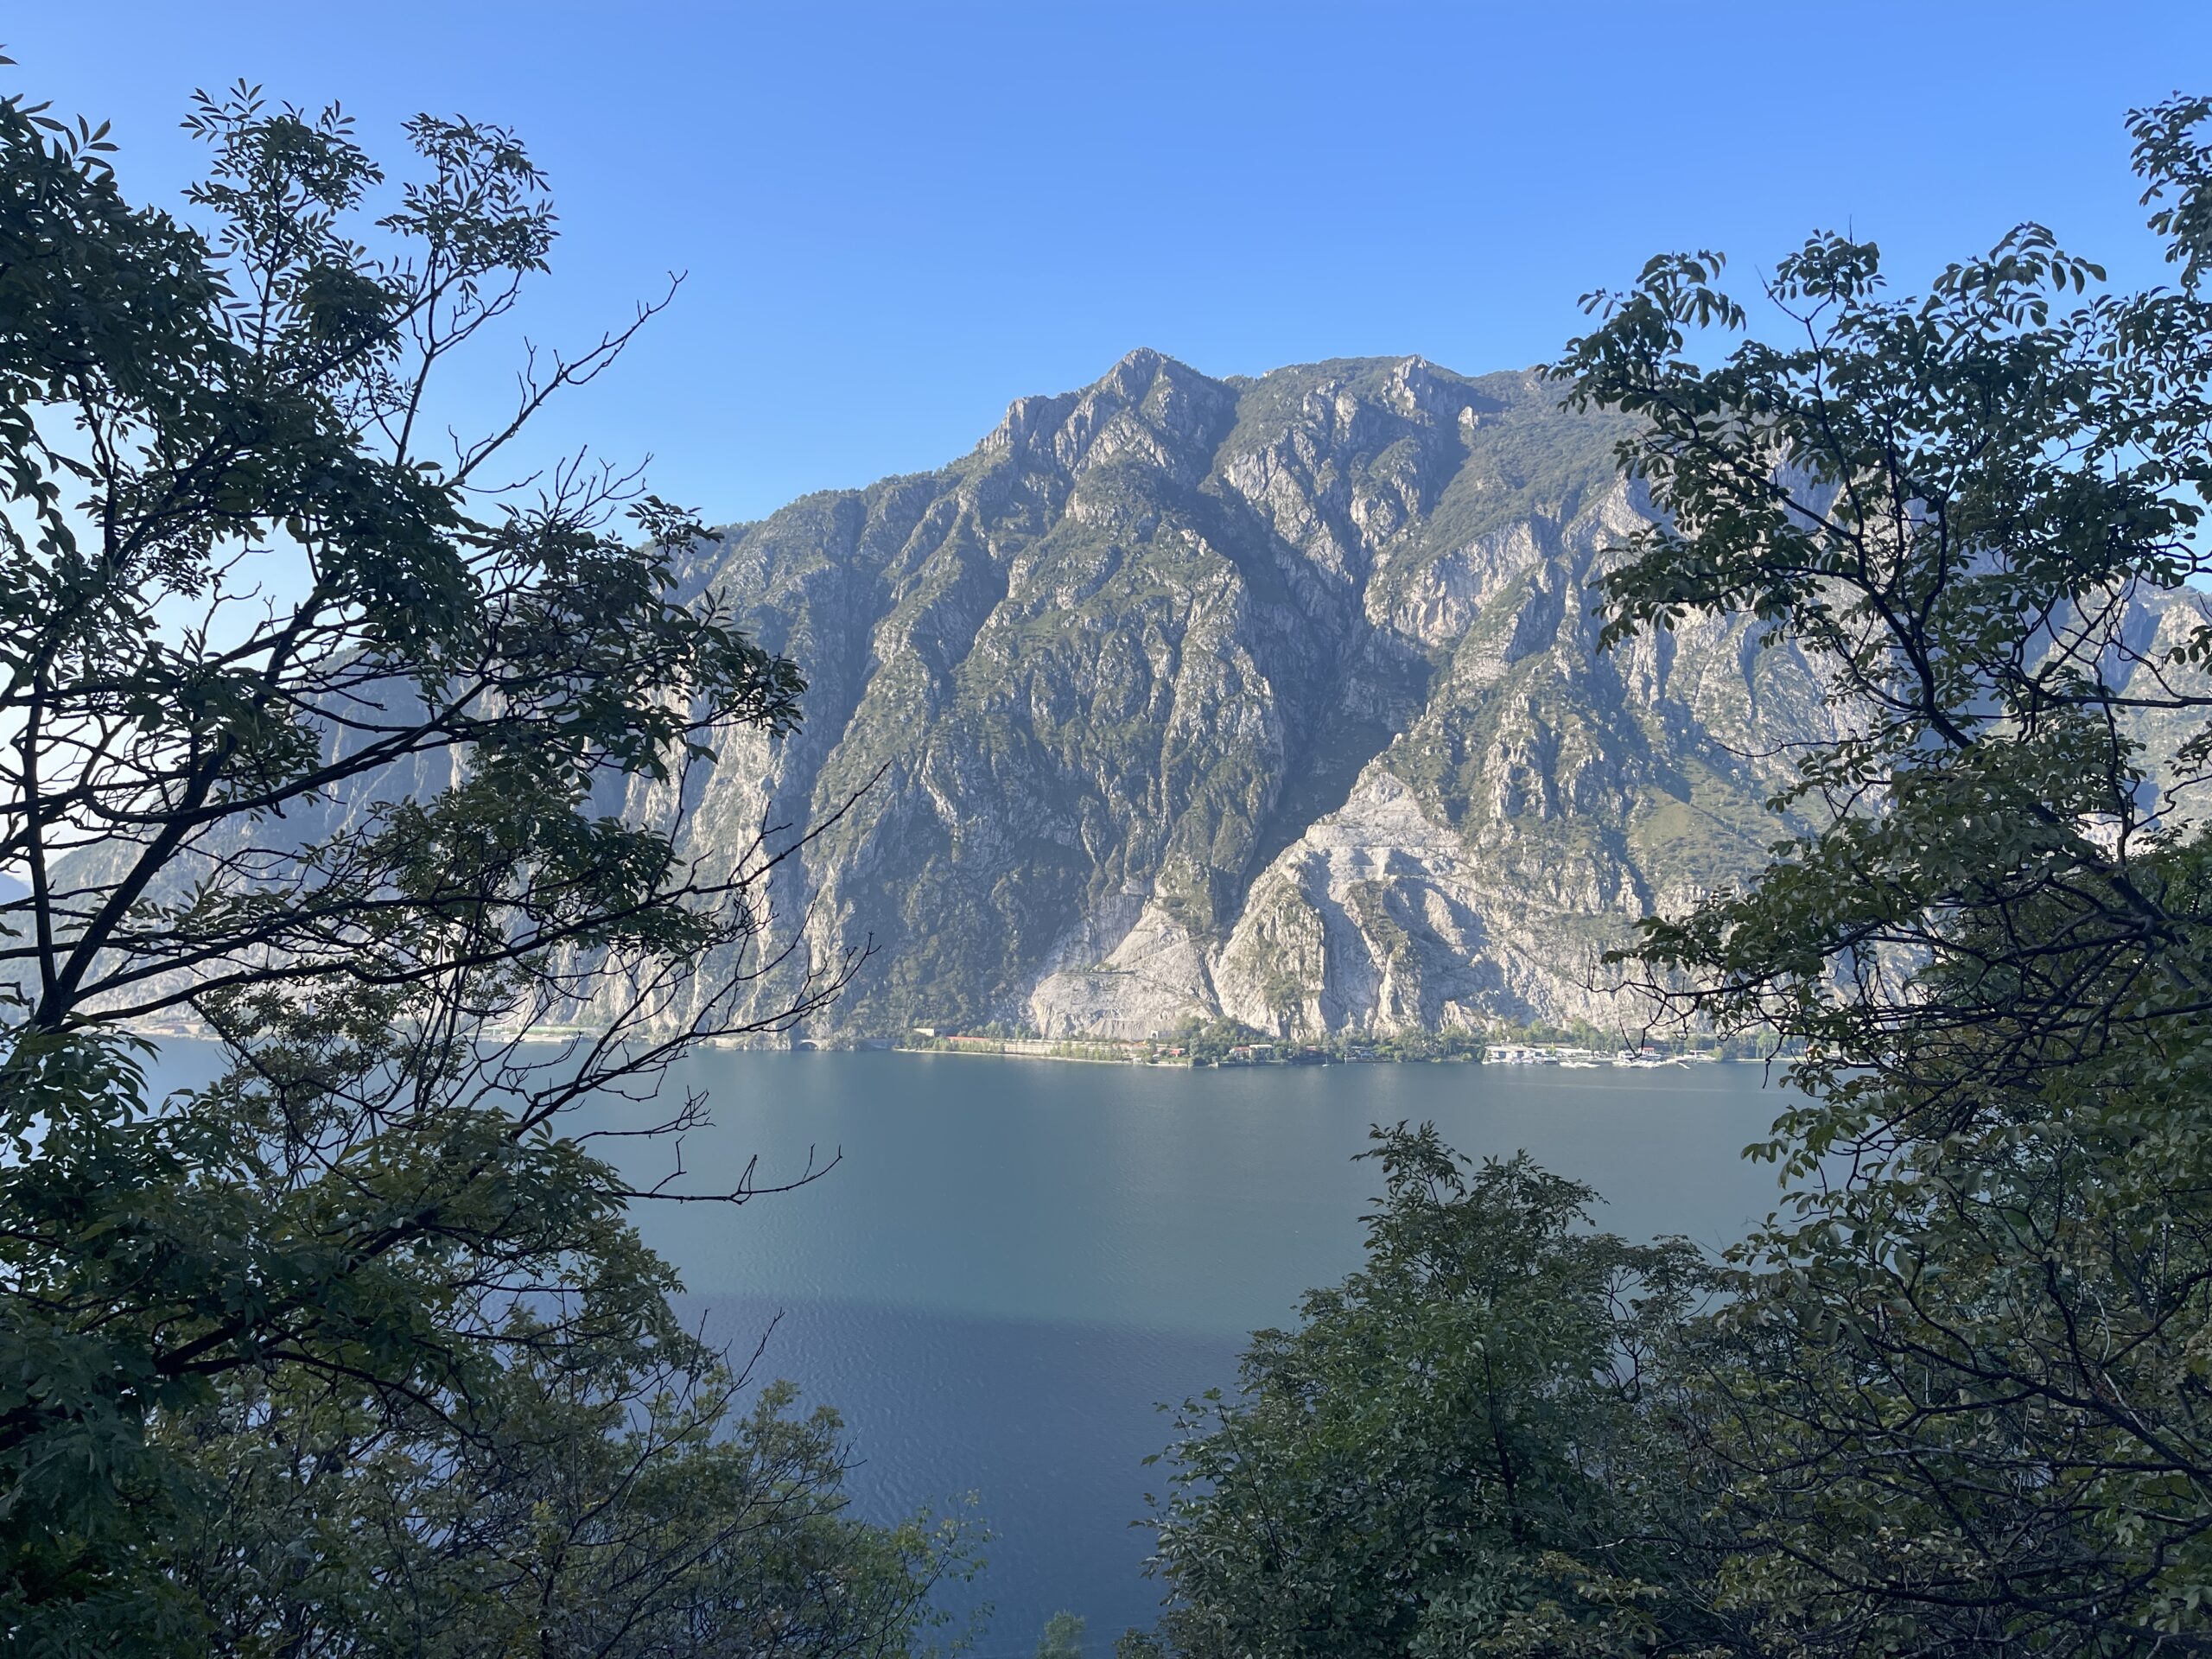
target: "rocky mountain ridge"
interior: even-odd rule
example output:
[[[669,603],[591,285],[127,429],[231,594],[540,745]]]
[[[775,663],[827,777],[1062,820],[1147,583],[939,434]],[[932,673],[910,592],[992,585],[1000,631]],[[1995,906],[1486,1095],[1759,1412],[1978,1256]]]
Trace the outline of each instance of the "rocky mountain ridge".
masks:
[[[1649,508],[1614,467],[1615,422],[1560,409],[1556,390],[1530,373],[1464,378],[1420,359],[1344,359],[1223,381],[1141,350],[1081,392],[1020,399],[973,453],[942,470],[810,497],[690,554],[686,578],[732,595],[760,643],[795,658],[810,679],[805,728],[789,740],[734,744],[692,804],[699,844],[843,816],[778,872],[767,950],[798,942],[818,958],[873,947],[848,995],[813,1034],[833,1039],[997,1021],[1057,1034],[1144,1035],[1217,1013],[1287,1035],[1611,1014],[1593,962],[1636,917],[1751,869],[1775,828],[1764,808],[1786,744],[1826,728],[1818,680],[1791,652],[1760,650],[1748,625],[1705,624],[1599,656],[1587,584]],[[792,963],[758,986],[766,1007]]]

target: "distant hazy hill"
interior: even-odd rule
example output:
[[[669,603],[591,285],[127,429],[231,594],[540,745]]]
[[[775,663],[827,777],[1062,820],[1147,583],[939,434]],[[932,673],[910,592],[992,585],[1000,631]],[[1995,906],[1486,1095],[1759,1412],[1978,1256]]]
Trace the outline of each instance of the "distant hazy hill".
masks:
[[[1586,586],[1602,551],[1637,523],[1642,499],[1615,476],[1611,422],[1560,411],[1554,391],[1526,373],[1465,378],[1419,360],[1344,359],[1224,382],[1141,351],[1080,393],[1021,399],[973,454],[940,471],[804,499],[700,556],[692,575],[735,595],[763,643],[798,658],[811,683],[800,736],[730,751],[699,802],[697,835],[734,841],[761,822],[824,815],[881,768],[883,776],[844,822],[785,868],[777,907],[823,951],[873,940],[876,953],[824,1030],[854,1035],[1013,1020],[1054,1032],[1141,1034],[1217,1010],[1286,1033],[1603,1012],[1585,985],[1592,957],[1635,917],[1751,868],[1774,828],[1759,804],[1777,778],[1777,746],[1818,729],[1825,712],[1815,679],[1792,654],[1757,650],[1750,627],[1708,626],[1600,658]]]

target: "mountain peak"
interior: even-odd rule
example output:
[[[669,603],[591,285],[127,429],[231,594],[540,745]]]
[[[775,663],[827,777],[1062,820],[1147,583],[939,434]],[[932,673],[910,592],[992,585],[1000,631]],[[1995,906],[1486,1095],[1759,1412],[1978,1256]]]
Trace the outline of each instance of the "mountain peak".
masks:
[[[779,867],[774,946],[795,966],[876,944],[823,1035],[1001,1021],[1061,1034],[1141,1034],[1221,1013],[1290,1034],[1605,1014],[1592,964],[1638,914],[1755,868],[1772,827],[1762,803],[1772,783],[1744,759],[1821,718],[1819,688],[1796,667],[1719,624],[1599,657],[1586,587],[1636,517],[1611,453],[1618,430],[1519,373],[1468,378],[1418,355],[1341,359],[1224,381],[1141,347],[1084,388],[1017,399],[972,456],[942,471],[797,505],[728,543],[717,578],[762,645],[794,656],[809,679],[805,728],[778,746],[725,759],[700,806],[696,834],[713,842],[762,823],[824,820],[874,778],[849,812]]]
[[[1002,456],[1075,475],[1098,461],[1140,447],[1165,460],[1166,447],[1198,439],[1211,416],[1233,407],[1234,395],[1225,385],[1154,349],[1141,346],[1124,354],[1101,378],[1077,391],[1016,398],[1000,423],[979,445],[978,453],[988,458]]]

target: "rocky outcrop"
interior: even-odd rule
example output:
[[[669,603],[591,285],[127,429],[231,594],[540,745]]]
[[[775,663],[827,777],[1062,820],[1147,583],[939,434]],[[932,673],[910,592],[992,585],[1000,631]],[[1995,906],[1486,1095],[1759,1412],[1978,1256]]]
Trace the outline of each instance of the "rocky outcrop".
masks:
[[[701,792],[690,822],[702,847],[842,815],[779,872],[768,951],[872,952],[819,1037],[1001,1020],[1058,1033],[1142,1034],[1217,1012],[1288,1034],[1605,1013],[1592,963],[1633,918],[1757,867],[1782,743],[1820,731],[1827,712],[1815,679],[1789,652],[1760,649],[1748,626],[1700,625],[1600,656],[1589,584],[1647,509],[1613,466],[1614,423],[1559,408],[1554,390],[1527,373],[1465,378],[1416,359],[1339,360],[1225,381],[1140,351],[1080,393],[1020,399],[973,454],[940,472],[808,499],[690,554],[689,578],[730,594],[765,645],[796,658],[810,679],[805,729],[787,741],[734,745]],[[764,1007],[797,969],[797,957],[760,981]]]

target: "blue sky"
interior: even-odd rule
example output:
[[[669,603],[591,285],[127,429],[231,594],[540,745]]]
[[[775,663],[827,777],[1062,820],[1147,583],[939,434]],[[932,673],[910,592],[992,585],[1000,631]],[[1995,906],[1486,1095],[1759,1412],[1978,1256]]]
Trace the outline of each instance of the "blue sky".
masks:
[[[16,87],[116,124],[126,189],[168,201],[197,161],[175,126],[193,89],[246,77],[296,102],[344,101],[379,153],[396,158],[397,123],[422,108],[512,124],[552,175],[565,235],[526,315],[533,335],[571,341],[620,319],[672,268],[690,273],[683,295],[620,369],[556,414],[539,441],[654,458],[655,486],[719,519],[756,516],[802,492],[934,466],[969,448],[1015,396],[1083,385],[1135,345],[1154,346],[1212,373],[1249,373],[1325,356],[1416,353],[1469,372],[1541,361],[1578,326],[1577,295],[1627,279],[1652,251],[1715,245],[1754,270],[1816,227],[1849,227],[1883,243],[1893,274],[1908,282],[2032,216],[2130,281],[2159,277],[2127,171],[2123,111],[2177,88],[2212,89],[2212,4],[1363,4],[689,5],[184,3],[14,7],[0,27]],[[491,405],[510,365],[483,357],[461,401]]]

